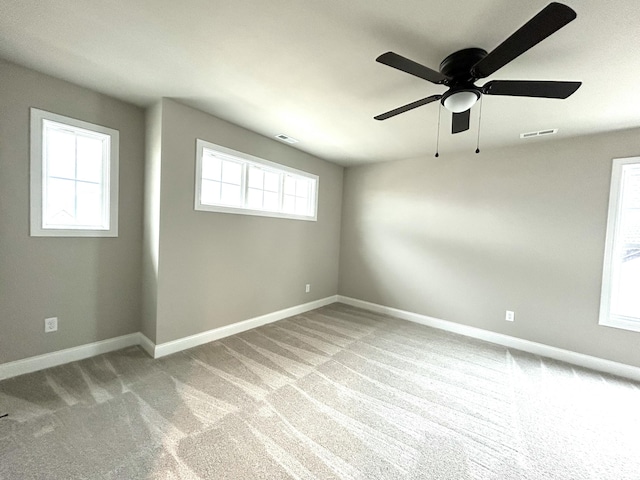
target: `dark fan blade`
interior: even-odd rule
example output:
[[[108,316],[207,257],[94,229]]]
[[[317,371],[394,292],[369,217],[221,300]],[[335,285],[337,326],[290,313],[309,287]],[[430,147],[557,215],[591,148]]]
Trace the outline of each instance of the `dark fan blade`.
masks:
[[[532,81],[501,81],[491,81],[484,85],[483,90],[483,94],[494,95],[518,96],[529,97],[538,97],[564,99],[570,96],[581,86],[581,82]]]
[[[546,7],[529,21],[486,56],[472,67],[472,73],[475,78],[483,78],[487,77],[569,23],[577,17],[575,11],[563,4],[553,2]]]
[[[429,81],[436,84],[442,84],[446,78],[445,76],[440,73],[397,54],[392,52],[388,52],[379,56],[376,61],[410,74]]]
[[[460,133],[469,129],[470,117],[470,109],[464,112],[460,113],[453,113],[452,122],[452,134]]]
[[[432,96],[413,102],[385,113],[379,115],[374,117],[374,119],[379,120],[384,120],[413,109],[430,103],[439,100],[443,95],[432,95]]]

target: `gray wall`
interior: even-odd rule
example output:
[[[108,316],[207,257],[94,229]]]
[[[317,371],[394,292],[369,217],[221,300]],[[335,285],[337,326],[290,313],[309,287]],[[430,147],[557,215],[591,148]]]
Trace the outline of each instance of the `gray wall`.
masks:
[[[139,331],[141,289],[142,201],[144,154],[144,112],[140,109],[97,93],[0,60],[0,363],[54,351]],[[119,238],[53,238],[29,236],[29,107],[34,107],[120,130]],[[56,315],[59,319],[59,332],[45,334],[43,318]]]
[[[332,164],[170,100],[163,100],[144,113],[141,109],[91,91],[0,60],[0,358],[2,363],[140,331],[156,343],[161,343],[339,293],[345,295],[604,358],[640,366],[640,334],[597,326],[611,164],[611,158],[640,154],[639,129],[564,141],[530,141],[517,148],[417,159],[346,169]],[[32,106],[120,130],[120,213],[118,238],[29,238],[29,110]],[[196,137],[320,175],[319,221],[311,222],[194,211],[193,198]],[[42,320],[48,316],[59,316],[59,332],[45,335]],[[505,309],[516,310],[516,323],[504,322]],[[312,283],[312,293],[304,294],[305,283]]]
[[[346,169],[345,175],[339,294],[624,363],[640,366],[640,333],[598,326],[598,319],[611,166],[611,158],[640,155],[640,129],[569,140],[523,143],[521,147],[488,152],[450,155],[443,151],[438,159],[432,157]],[[507,309],[517,312],[514,324],[503,320]]]
[[[162,104],[161,190],[156,201],[160,201],[159,264],[157,283],[157,309],[156,342],[161,343],[337,294],[343,168],[303,153],[274,140],[264,137],[166,98]],[[319,201],[317,222],[195,211],[194,198],[196,138],[319,175]],[[305,294],[304,287],[307,282],[312,285],[311,293]]]

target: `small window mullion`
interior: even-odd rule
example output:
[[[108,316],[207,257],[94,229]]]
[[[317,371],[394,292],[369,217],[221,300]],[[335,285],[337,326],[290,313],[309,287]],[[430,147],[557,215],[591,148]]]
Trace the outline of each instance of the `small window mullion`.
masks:
[[[284,173],[280,173],[279,176],[279,191],[278,196],[279,194],[278,205],[279,211],[283,211],[284,207],[284,186],[286,174]]]
[[[48,214],[47,204],[49,177],[49,173],[48,137],[47,132],[48,128],[43,121],[41,132],[41,146],[42,150],[41,155],[41,168],[42,166],[41,179],[42,194],[41,203],[41,217],[40,228],[45,227],[45,219]]]
[[[307,182],[307,212],[311,211],[312,199],[313,191],[311,182]]]
[[[111,182],[109,172],[111,168],[110,159],[110,143],[104,139],[102,141],[102,181],[101,185],[102,195],[102,210],[103,224],[110,227],[109,210],[108,205],[109,207],[111,201],[110,194]]]
[[[78,223],[78,135],[74,132],[74,215],[75,223]]]
[[[242,180],[241,193],[241,205],[245,208],[247,207],[248,191],[248,171],[249,171],[247,162],[242,162]]]

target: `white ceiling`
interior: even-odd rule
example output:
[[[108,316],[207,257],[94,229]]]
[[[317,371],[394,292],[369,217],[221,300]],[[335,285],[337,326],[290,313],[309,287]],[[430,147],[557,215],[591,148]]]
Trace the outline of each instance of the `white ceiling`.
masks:
[[[376,56],[391,50],[437,70],[441,59],[456,50],[476,46],[490,51],[550,2],[543,0],[518,1],[508,0],[346,0],[181,0],[0,0],[0,57],[146,107],[161,97],[170,97],[269,137],[284,133],[301,141],[295,147],[339,164],[347,165],[431,155],[435,151],[438,102],[381,122],[372,116],[446,89],[375,62]],[[481,149],[514,143],[548,141],[544,138],[520,140],[519,133],[558,127],[557,138],[640,126],[640,89],[636,84],[640,75],[640,3],[636,0],[566,0],[577,13],[577,19],[487,79],[583,81],[582,87],[567,100],[557,100],[488,96],[483,99]],[[470,131],[451,136],[449,115],[443,109],[440,154],[461,150],[475,151],[478,107],[473,107]]]

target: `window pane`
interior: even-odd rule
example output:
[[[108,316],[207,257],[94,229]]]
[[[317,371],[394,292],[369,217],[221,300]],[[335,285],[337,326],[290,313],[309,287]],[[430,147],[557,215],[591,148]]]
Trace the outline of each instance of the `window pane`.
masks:
[[[232,205],[234,206],[241,205],[241,189],[239,185],[231,185],[223,183],[221,187],[221,203],[227,205]]]
[[[308,196],[309,188],[309,182],[305,180],[301,179],[297,179],[296,182],[296,196],[302,197],[306,197]]]
[[[280,188],[280,175],[276,173],[265,171],[265,182],[264,186],[265,190],[268,190],[272,192],[278,192]]]
[[[306,215],[308,212],[308,200],[305,198],[296,197],[295,208],[295,213],[301,215]]]
[[[278,193],[265,191],[264,196],[264,207],[266,210],[277,211],[279,208],[279,197]]]
[[[615,315],[640,318],[640,296],[639,292],[640,278],[640,165],[625,165],[622,170],[621,193],[621,205],[619,221],[619,228],[614,249],[613,270],[615,277],[612,282],[613,286],[611,312]]]
[[[242,180],[242,165],[238,163],[224,160],[222,162],[222,181],[226,183],[231,183],[236,185],[240,185]]]
[[[43,215],[43,225],[52,225],[75,224],[75,181],[50,178],[47,181],[45,208]]]
[[[250,188],[248,191],[248,195],[247,202],[249,208],[256,209],[261,209],[263,206],[263,190]]]
[[[102,139],[83,136],[78,135],[77,138],[77,179],[98,183],[102,183],[103,169],[103,143]]]
[[[45,133],[47,172],[48,176],[52,176],[71,179],[75,179],[75,163],[76,159],[75,146],[75,135],[72,133],[51,128],[46,128]]]
[[[286,213],[295,213],[295,197],[291,195],[285,195],[283,199],[283,211]]]
[[[284,193],[288,195],[295,195],[296,181],[294,177],[287,175],[285,176],[284,187]]]
[[[635,165],[629,166],[624,170],[624,189],[623,208],[628,209],[640,209],[640,165]]]
[[[252,188],[263,189],[264,183],[264,175],[263,171],[259,168],[254,166],[250,166],[249,171],[249,187]]]
[[[627,248],[639,245],[640,243],[640,208],[623,208],[621,213],[620,224],[620,229],[619,233],[621,238],[620,241]]]
[[[103,226],[104,217],[102,207],[102,186],[99,184],[76,182],[77,194],[76,198],[77,204],[77,210],[76,221],[78,225],[93,226]]]
[[[619,315],[636,318],[640,319],[640,302],[638,289],[640,284],[640,254],[636,251],[635,255],[631,255],[622,261],[619,269],[618,284],[612,299],[612,314]]]
[[[219,182],[203,179],[201,189],[201,203],[211,205],[220,203],[220,189],[221,183]]]
[[[222,162],[221,160],[211,155],[205,154],[204,153],[202,161],[202,178],[207,179],[220,181],[222,178],[221,174]]]

